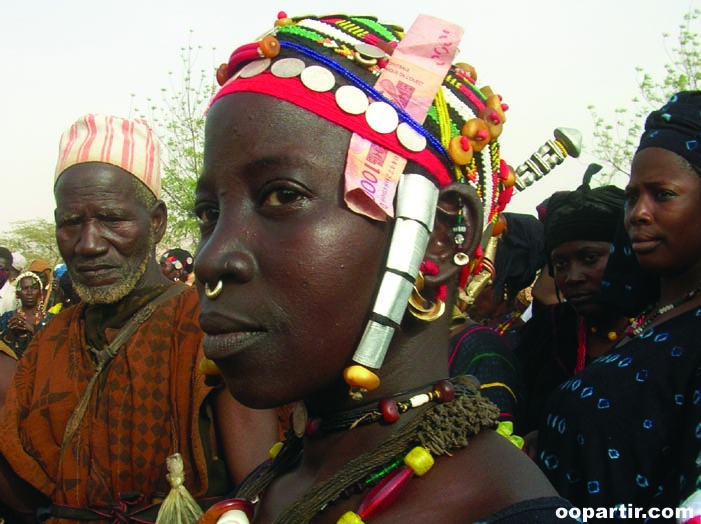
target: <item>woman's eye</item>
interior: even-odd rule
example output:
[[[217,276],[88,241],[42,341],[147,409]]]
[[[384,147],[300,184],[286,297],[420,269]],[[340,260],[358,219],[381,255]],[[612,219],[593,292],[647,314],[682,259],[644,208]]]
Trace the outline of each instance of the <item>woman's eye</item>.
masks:
[[[304,197],[299,192],[289,189],[280,188],[272,190],[266,194],[261,204],[263,207],[270,206],[281,206],[293,204],[300,202]]]
[[[667,190],[659,190],[656,195],[657,199],[662,201],[667,200],[675,196],[675,193],[671,191]]]
[[[219,215],[219,210],[216,208],[211,206],[201,207],[197,206],[195,209],[194,213],[200,225],[213,222],[217,220]]]

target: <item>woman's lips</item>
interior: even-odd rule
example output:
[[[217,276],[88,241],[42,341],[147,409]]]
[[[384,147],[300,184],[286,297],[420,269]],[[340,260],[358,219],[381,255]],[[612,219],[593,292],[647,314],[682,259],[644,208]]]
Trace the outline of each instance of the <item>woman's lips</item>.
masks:
[[[642,254],[650,252],[654,250],[659,244],[659,240],[651,239],[641,239],[639,240],[632,240],[631,245],[634,252],[638,254]]]
[[[575,294],[577,295],[565,296],[566,301],[572,304],[578,304],[587,303],[591,301],[593,297],[589,294]]]
[[[206,357],[212,360],[223,359],[227,358],[248,347],[256,343],[263,333],[259,331],[244,331],[238,332],[205,335],[203,342],[203,351]]]

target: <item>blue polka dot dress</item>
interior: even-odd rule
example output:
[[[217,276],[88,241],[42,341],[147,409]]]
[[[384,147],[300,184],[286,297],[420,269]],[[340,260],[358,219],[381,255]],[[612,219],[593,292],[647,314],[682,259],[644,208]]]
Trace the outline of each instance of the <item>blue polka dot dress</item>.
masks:
[[[537,461],[559,493],[578,507],[614,507],[623,503],[643,508],[676,507],[701,485],[701,308],[691,310],[649,329],[623,346],[614,348],[557,388],[547,400],[539,426]]]

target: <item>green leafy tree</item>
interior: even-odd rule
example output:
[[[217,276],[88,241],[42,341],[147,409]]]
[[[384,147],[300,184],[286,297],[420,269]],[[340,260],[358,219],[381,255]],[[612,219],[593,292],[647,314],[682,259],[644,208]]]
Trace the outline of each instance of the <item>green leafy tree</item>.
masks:
[[[169,73],[169,87],[161,89],[160,99],[146,98],[147,107],[146,112],[135,107],[135,112],[150,122],[161,144],[162,196],[169,209],[168,229],[162,243],[166,248],[177,247],[192,250],[197,241],[198,233],[195,220],[192,214],[195,186],[202,167],[204,140],[205,109],[216,88],[214,65],[207,67],[198,66],[202,47],[189,43],[179,50],[181,70],[179,74]]]
[[[630,107],[616,108],[613,122],[607,120],[593,105],[588,108],[594,120],[595,125],[592,153],[613,170],[608,175],[608,184],[613,177],[621,174],[628,175],[630,165],[643,129],[645,118],[651,111],[660,107],[676,92],[683,90],[697,90],[701,84],[701,51],[698,33],[694,30],[701,15],[701,10],[695,9],[685,15],[673,43],[670,33],[662,34],[671,61],[665,65],[665,72],[660,80],[639,66],[635,70],[641,75],[638,84],[639,94],[633,98]]]
[[[34,219],[23,221],[13,222],[7,231],[0,232],[0,244],[14,252],[19,252],[30,262],[35,259],[42,259],[52,266],[62,262],[55,239],[55,228],[54,223],[44,219]]]

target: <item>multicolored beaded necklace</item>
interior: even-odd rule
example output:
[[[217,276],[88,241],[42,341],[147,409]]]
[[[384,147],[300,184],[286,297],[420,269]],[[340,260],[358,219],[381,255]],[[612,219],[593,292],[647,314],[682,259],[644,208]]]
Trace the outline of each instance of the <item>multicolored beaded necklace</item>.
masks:
[[[522,312],[518,310],[514,310],[508,314],[504,321],[498,324],[494,329],[499,335],[503,335],[521,316]]]
[[[625,334],[632,338],[639,335],[659,317],[667,313],[682,304],[692,299],[701,289],[701,283],[694,288],[686,293],[683,297],[673,302],[661,307],[654,311],[652,311],[656,305],[651,306],[638,316],[626,330]]]
[[[476,435],[482,427],[496,427],[499,414],[498,408],[482,397],[474,388],[474,381],[459,377],[451,381],[454,385],[454,400],[429,406],[417,417],[373,449],[349,462],[327,481],[313,486],[303,497],[293,503],[274,520],[275,524],[304,524],[339,501],[368,490],[357,511],[348,511],[338,520],[338,524],[360,524],[389,507],[395,500],[414,476],[421,476],[430,470],[434,462],[434,456],[449,455],[452,449],[467,446],[468,439]],[[237,498],[221,502],[211,507],[199,521],[200,524],[247,523],[253,518],[255,505],[270,482],[296,465],[300,460],[304,441],[289,430],[285,442],[275,447],[271,459],[240,487]]]

